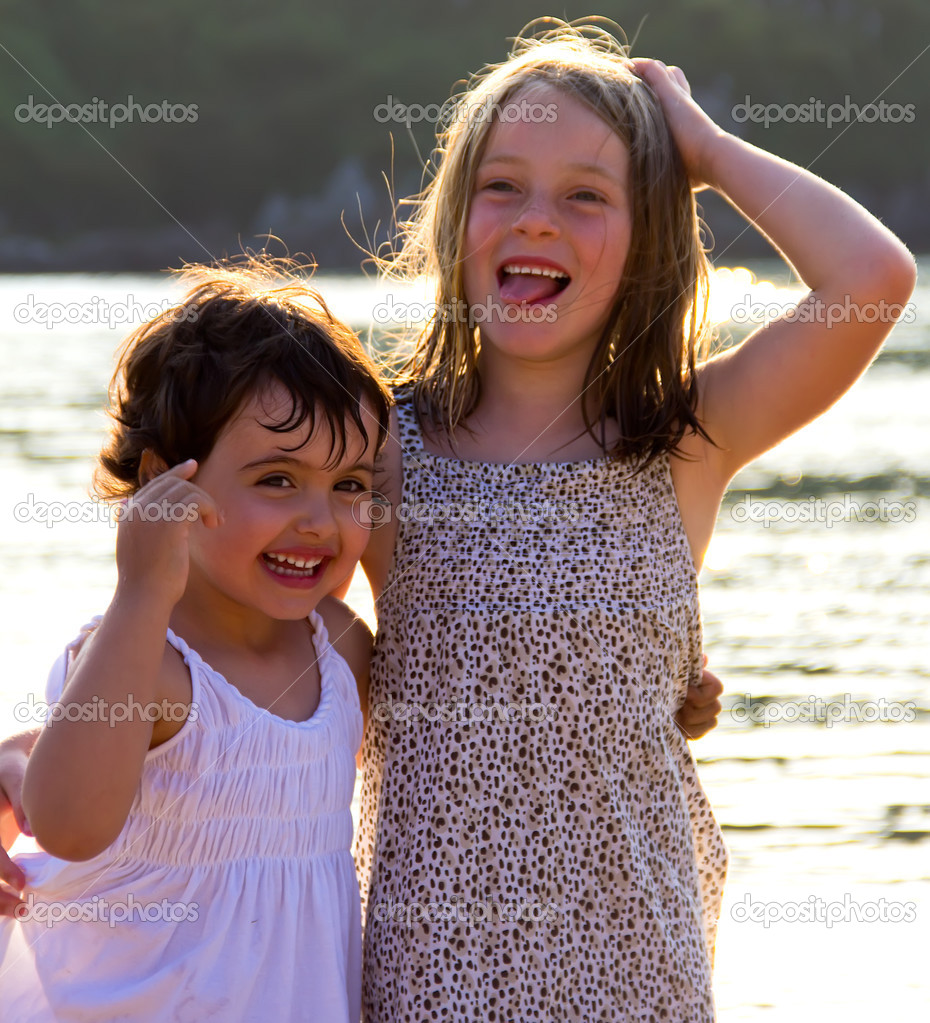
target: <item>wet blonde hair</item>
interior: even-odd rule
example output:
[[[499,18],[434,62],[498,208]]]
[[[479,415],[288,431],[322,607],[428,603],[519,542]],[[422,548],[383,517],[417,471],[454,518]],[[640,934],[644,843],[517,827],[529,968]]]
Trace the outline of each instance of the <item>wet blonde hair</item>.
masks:
[[[437,171],[425,189],[411,200],[413,216],[401,224],[397,250],[380,264],[389,279],[410,281],[424,276],[436,281],[436,312],[415,339],[413,353],[400,370],[400,381],[409,388],[421,423],[454,439],[455,429],[476,409],[482,388],[478,366],[480,336],[467,317],[441,315],[442,310],[460,310],[464,304],[463,271],[464,239],[477,170],[496,119],[487,112],[498,111],[525,90],[541,85],[553,86],[590,107],[618,136],[629,151],[631,242],[621,280],[607,324],[588,367],[583,387],[590,400],[583,403],[586,427],[609,455],[651,461],[663,452],[673,450],[687,430],[695,430],[707,436],[696,416],[697,397],[696,362],[705,355],[710,338],[707,317],[709,268],[691,186],[655,94],[633,71],[628,48],[598,25],[545,19],[530,24],[516,40],[508,61],[481,69],[451,103],[432,158]],[[604,442],[608,417],[620,424],[620,440],[610,449]]]

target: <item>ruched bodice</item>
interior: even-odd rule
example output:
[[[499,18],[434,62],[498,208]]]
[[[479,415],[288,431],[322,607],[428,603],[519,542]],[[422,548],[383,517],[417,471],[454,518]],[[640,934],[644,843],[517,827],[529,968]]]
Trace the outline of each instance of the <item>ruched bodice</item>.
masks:
[[[147,754],[138,792],[121,835],[103,854],[81,863],[64,862],[37,851],[16,857],[26,873],[35,911],[11,940],[24,948],[11,974],[24,1006],[15,1020],[166,1020],[357,1020],[359,1015],[360,915],[357,881],[350,851],[353,827],[350,809],[362,723],[356,683],[346,663],[330,645],[322,619],[315,613],[310,617],[321,678],[321,700],[311,719],[295,723],[254,705],[170,630],[167,637],[189,666],[192,688],[191,713],[176,736]],[[82,919],[46,927],[40,917],[51,901],[101,916],[105,905],[110,920]],[[59,696],[68,664],[68,651],[53,668],[48,699]],[[135,917],[113,923],[113,915],[124,916],[135,907]],[[12,988],[4,977],[4,1006]]]

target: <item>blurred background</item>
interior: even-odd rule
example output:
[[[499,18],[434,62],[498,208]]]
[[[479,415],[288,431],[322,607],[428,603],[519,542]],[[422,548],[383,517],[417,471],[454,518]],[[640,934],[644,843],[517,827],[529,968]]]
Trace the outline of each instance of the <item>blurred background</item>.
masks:
[[[535,3],[458,0],[337,4],[214,2],[136,6],[105,0],[75,0],[67,6],[0,0],[0,475],[3,481],[0,593],[5,671],[0,676],[0,735],[34,724],[48,666],[85,620],[106,608],[114,583],[113,528],[87,492],[105,426],[102,410],[114,349],[127,332],[180,295],[158,270],[259,245],[267,232],[320,261],[317,283],[337,313],[367,336],[388,293],[361,268],[365,253],[389,237],[393,201],[419,189],[437,113],[458,79],[507,54],[509,37],[547,10]],[[717,950],[716,985],[721,1022],[925,1019],[930,989],[925,963],[930,914],[930,294],[922,276],[910,306],[868,374],[830,412],[738,475],[724,503],[701,579],[707,652],[727,689],[719,728],[692,747],[733,856]],[[638,53],[683,66],[697,98],[724,127],[839,184],[897,231],[927,268],[930,249],[930,10],[923,0],[662,0],[603,3],[596,12],[622,25]],[[804,290],[764,242],[720,200],[701,193],[714,243],[713,315],[728,343],[797,300]],[[375,624],[365,580],[357,578],[349,599]],[[569,3],[556,12],[571,19],[591,13],[589,5]]]
[[[391,219],[390,196],[404,197],[417,189],[431,145],[434,118],[422,115],[446,101],[456,80],[507,55],[508,41],[530,20],[548,12],[575,19],[592,13],[590,3],[567,2],[554,11],[525,0],[409,0],[401,5],[370,0],[336,3],[165,0],[153,5],[122,4],[111,0],[73,0],[67,6],[34,0],[0,0],[0,270],[150,270],[230,250],[268,230],[284,237],[291,249],[313,253],[324,269],[358,269],[361,255],[348,235],[364,245]],[[930,138],[920,106],[930,93],[930,60],[919,56],[930,40],[930,7],[921,0],[637,0],[607,1],[594,12],[622,25],[637,55],[654,56],[683,67],[699,100],[724,128],[822,174],[874,211],[917,250],[930,250]],[[737,107],[748,99],[760,104],[859,104],[917,105],[912,120],[828,123],[793,112],[768,125],[750,120]],[[94,121],[52,123],[34,116],[37,104],[88,105]],[[765,245],[748,232],[729,250],[737,257],[766,254]],[[168,115],[146,121],[117,109],[133,102],[153,115],[167,102]],[[717,217],[714,229],[720,243],[729,244],[738,221]],[[389,116],[399,103],[411,118]]]

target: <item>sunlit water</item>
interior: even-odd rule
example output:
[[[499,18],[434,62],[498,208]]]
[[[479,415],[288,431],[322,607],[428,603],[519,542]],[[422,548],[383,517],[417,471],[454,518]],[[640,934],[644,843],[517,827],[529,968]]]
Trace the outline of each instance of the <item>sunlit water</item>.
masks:
[[[923,286],[914,297],[915,315],[896,329],[879,361],[835,408],[739,475],[723,508],[701,580],[707,651],[729,694],[718,730],[694,745],[702,776],[733,856],[717,950],[717,993],[721,1021],[916,1020],[925,1018],[930,992],[926,961],[930,914],[930,528],[930,291]],[[87,509],[91,466],[105,429],[101,409],[115,347],[127,330],[119,305],[137,303],[130,326],[176,292],[155,276],[0,277],[2,375],[0,425],[2,600],[5,669],[0,680],[0,733],[28,724],[26,696],[42,693],[46,669],[80,624],[106,607],[115,579],[112,554],[115,532],[106,520],[46,524],[26,520],[31,500]],[[386,296],[362,278],[321,277],[317,282],[336,313],[363,329]],[[745,295],[765,305],[794,298],[771,268],[761,268],[782,286],[750,284],[746,274],[721,274],[714,301],[718,320],[745,306]],[[61,303],[50,315],[78,316],[74,302],[92,305],[91,317],[112,315],[114,322],[44,324],[34,319],[41,303]],[[358,579],[349,598],[373,622],[370,597]],[[767,924],[752,919],[756,912],[783,918]],[[829,925],[803,916],[817,912],[833,917]]]

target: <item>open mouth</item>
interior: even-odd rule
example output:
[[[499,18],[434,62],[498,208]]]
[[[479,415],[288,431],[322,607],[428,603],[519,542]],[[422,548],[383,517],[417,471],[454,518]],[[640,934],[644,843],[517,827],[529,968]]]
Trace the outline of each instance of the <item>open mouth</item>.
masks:
[[[273,553],[264,553],[261,558],[266,567],[275,575],[283,579],[311,581],[318,577],[325,568],[325,564],[329,559],[323,556],[303,558],[297,556]]]
[[[553,266],[532,266],[517,262],[509,262],[500,267],[497,274],[501,298],[506,302],[529,305],[549,300],[562,292],[571,283],[571,278],[565,271]]]

